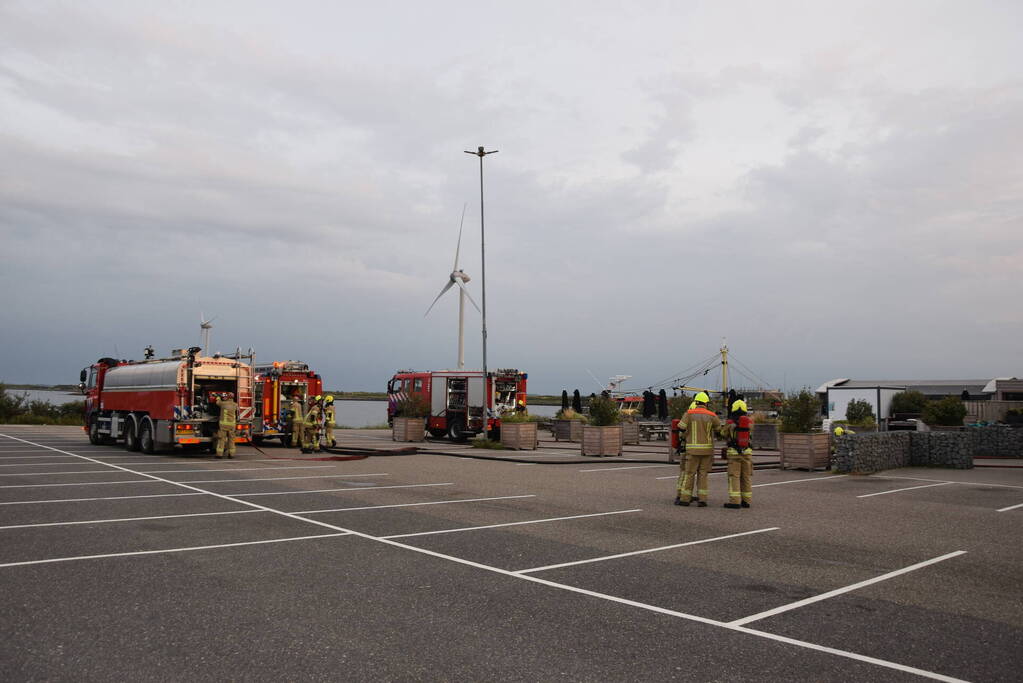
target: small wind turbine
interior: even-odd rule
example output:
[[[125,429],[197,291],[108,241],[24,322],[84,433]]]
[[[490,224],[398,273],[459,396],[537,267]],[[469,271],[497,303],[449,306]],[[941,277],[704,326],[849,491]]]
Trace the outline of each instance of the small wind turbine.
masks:
[[[465,301],[466,297],[479,312],[479,307],[466,290],[465,284],[471,280],[468,275],[458,268],[458,263],[460,251],[460,245],[466,205],[463,205],[463,209],[453,269],[449,276],[449,280],[435,299],[424,315],[426,317],[440,298],[451,288],[456,285],[459,287],[459,311],[458,334],[458,369],[464,369],[464,319]]]
[[[210,351],[209,346],[210,331],[212,328],[212,321],[215,320],[216,316],[207,320],[202,312],[200,314],[200,323],[201,333],[203,352],[209,355]]]

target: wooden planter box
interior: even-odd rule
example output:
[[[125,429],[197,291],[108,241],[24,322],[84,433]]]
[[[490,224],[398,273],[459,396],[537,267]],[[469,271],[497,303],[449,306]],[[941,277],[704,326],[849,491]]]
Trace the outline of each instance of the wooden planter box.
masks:
[[[582,431],[583,423],[579,420],[552,420],[553,427],[552,431],[556,441],[562,441],[579,442],[582,438]]]
[[[534,450],[538,447],[537,423],[533,422],[523,423],[507,423],[502,421],[500,429],[500,441],[503,446],[508,449],[523,450]]]
[[[581,446],[581,455],[586,456],[619,456],[622,452],[622,425],[604,426],[596,426],[584,425],[582,429]]]
[[[780,433],[780,463],[781,469],[795,468],[813,470],[830,468],[830,437],[828,433],[821,432],[819,433]]]
[[[639,424],[634,422],[625,422],[620,425],[622,432],[623,444],[633,444],[638,445],[640,442],[640,431]]]
[[[415,418],[393,417],[392,436],[392,441],[413,442],[425,441],[425,418]]]

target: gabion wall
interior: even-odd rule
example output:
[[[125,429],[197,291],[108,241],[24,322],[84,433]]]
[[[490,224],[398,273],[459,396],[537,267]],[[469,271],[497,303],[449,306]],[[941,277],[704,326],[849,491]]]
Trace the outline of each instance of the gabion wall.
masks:
[[[972,427],[967,430],[973,441],[975,455],[984,456],[1023,458],[1023,429],[1006,426],[986,426],[984,427]]]
[[[968,432],[923,432],[900,431],[869,434],[859,434],[834,437],[835,449],[832,468],[838,473],[870,473],[907,466],[939,466],[960,469],[972,469],[976,437]]]

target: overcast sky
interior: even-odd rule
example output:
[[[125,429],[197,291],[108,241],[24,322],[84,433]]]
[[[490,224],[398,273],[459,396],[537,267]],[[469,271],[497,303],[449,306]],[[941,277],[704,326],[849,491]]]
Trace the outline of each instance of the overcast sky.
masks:
[[[253,347],[261,360],[300,359],[311,363],[331,389],[380,390],[397,368],[444,369],[457,361],[457,297],[451,292],[423,317],[451,271],[463,205],[467,205],[461,262],[475,300],[481,300],[479,164],[462,150],[498,149],[485,163],[488,366],[527,370],[533,392],[592,391],[611,374],[634,375],[625,388],[651,385],[715,354],[724,336],[735,357],[772,386],[814,386],[832,378],[986,378],[1023,373],[1023,2],[390,2],[1,1],[0,24],[0,382],[66,383],[102,355],[139,359],[148,343],[160,353],[199,342],[199,312],[215,317],[211,346],[218,350]],[[471,308],[466,321],[467,366],[481,364],[480,315]]]

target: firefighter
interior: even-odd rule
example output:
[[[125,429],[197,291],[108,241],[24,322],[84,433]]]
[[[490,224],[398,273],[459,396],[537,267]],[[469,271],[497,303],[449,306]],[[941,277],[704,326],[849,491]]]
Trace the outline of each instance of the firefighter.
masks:
[[[333,431],[336,425],[335,420],[335,413],[334,398],[331,394],[324,398],[323,420],[324,440],[324,445],[328,447],[335,447],[337,442],[334,438]]]
[[[321,414],[318,402],[316,397],[310,397],[308,409],[302,424],[304,428],[302,436],[302,453],[316,452],[320,452],[319,435]]]
[[[714,436],[721,426],[720,418],[706,407],[710,397],[704,392],[699,392],[695,397],[696,408],[688,410],[679,423],[679,429],[686,432],[686,456],[685,468],[678,481],[675,504],[686,506],[691,504],[694,479],[698,477],[696,484],[698,506],[706,508],[708,493],[708,477],[712,463],[714,451]]]
[[[735,509],[751,507],[753,465],[752,460],[751,436],[752,420],[749,416],[747,407],[744,401],[740,399],[733,402],[731,409],[731,414],[723,430],[727,443],[727,477],[729,500],[723,507]]]
[[[301,448],[302,444],[304,413],[302,407],[302,403],[299,392],[295,391],[292,396],[289,406],[289,416],[288,421],[291,431],[291,438],[290,443],[293,448]]]
[[[216,434],[216,458],[220,459],[224,457],[226,448],[226,457],[230,459],[234,457],[236,450],[235,436],[238,408],[231,392],[222,392],[216,403],[219,410],[218,427]]]

